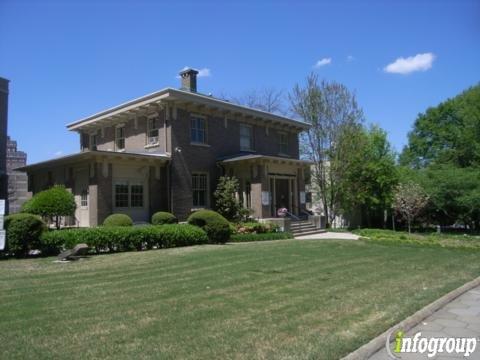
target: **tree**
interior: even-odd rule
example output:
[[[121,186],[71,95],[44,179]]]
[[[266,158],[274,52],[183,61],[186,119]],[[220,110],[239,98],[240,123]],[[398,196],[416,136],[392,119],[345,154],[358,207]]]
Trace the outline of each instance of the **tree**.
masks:
[[[341,190],[340,203],[343,211],[347,213],[355,209],[359,210],[368,227],[371,227],[374,220],[378,226],[385,221],[384,214],[391,206],[393,198],[393,191],[398,182],[398,175],[396,170],[395,155],[388,141],[386,132],[377,126],[371,126],[368,130],[363,127],[351,128],[341,133],[338,147],[349,154],[344,155],[344,175],[339,180],[338,185]]]
[[[229,220],[239,220],[245,213],[242,204],[237,200],[236,195],[238,191],[239,187],[238,179],[234,177],[223,176],[219,178],[217,188],[214,193],[216,211]]]
[[[400,183],[397,187],[394,194],[393,207],[407,222],[409,234],[411,232],[411,224],[419,213],[424,209],[428,202],[428,197],[423,189],[419,184],[410,181],[405,183]]]
[[[400,157],[401,164],[417,168],[424,168],[432,164],[445,164],[449,163],[458,167],[480,166],[480,84],[465,91],[459,95],[427,110],[424,114],[419,114],[414,124],[413,130],[408,134],[409,142]]]
[[[328,227],[338,214],[341,190],[338,184],[345,173],[347,166],[346,158],[350,156],[348,149],[352,148],[351,144],[347,144],[347,137],[344,142],[339,141],[342,132],[353,131],[363,122],[363,113],[357,103],[356,98],[344,85],[334,82],[323,81],[319,83],[317,75],[312,73],[307,77],[305,86],[296,85],[289,97],[291,104],[292,112],[305,122],[309,123],[312,127],[302,135],[302,155],[313,162],[312,185],[318,189],[327,221]]]
[[[272,88],[263,88],[261,89],[254,89],[247,92],[243,95],[239,97],[230,99],[235,103],[253,108],[272,113],[283,115],[285,114],[284,103],[284,96],[283,91]]]
[[[60,228],[60,218],[63,216],[73,216],[75,212],[76,206],[75,200],[73,194],[66,190],[65,186],[56,185],[49,189],[40,192],[36,194],[29,200],[22,205],[22,213],[28,213],[42,216],[45,219],[49,220],[54,218],[57,229]]]

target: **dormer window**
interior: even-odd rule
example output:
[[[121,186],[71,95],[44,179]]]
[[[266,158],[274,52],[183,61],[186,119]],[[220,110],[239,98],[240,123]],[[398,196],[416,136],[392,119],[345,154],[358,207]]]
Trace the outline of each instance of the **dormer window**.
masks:
[[[115,143],[116,151],[121,151],[125,150],[125,128],[123,125],[121,126],[116,127],[115,132]]]
[[[254,149],[253,142],[253,129],[251,125],[241,124],[240,127],[240,150],[243,151],[251,151]]]
[[[201,117],[197,115],[191,117],[191,141],[192,143],[201,144],[206,144],[206,121],[204,117]]]
[[[158,117],[152,117],[147,119],[147,145],[157,145],[159,142],[159,130],[158,125],[159,122]]]
[[[288,154],[288,134],[286,133],[279,133],[279,154],[286,155]]]

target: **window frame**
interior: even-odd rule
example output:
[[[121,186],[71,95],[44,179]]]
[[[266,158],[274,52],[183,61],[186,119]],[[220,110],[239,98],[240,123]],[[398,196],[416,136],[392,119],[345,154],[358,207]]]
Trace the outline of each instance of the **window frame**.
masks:
[[[208,208],[210,203],[209,194],[209,173],[207,172],[192,172],[191,176],[192,186],[192,207],[195,209]],[[194,177],[204,177],[205,181],[205,188],[203,189],[199,187],[195,187]],[[200,204],[197,200],[199,200],[199,195],[196,200],[195,192],[201,192],[199,191],[204,191],[204,204]]]
[[[145,199],[145,184],[140,181],[136,181],[124,180],[119,179],[114,182],[113,187],[113,196],[114,208],[121,209],[144,209],[146,204]],[[141,193],[140,201],[141,205],[134,200],[134,195],[137,195],[139,193],[131,191],[133,187],[141,187]],[[121,186],[126,187],[126,191],[119,193],[117,191],[117,186]],[[119,200],[118,195],[122,195],[123,199],[121,199],[122,203],[119,204]]]
[[[92,151],[96,151],[97,149],[97,139],[98,141],[97,134],[98,136],[97,132],[96,132],[89,135],[89,149]]]
[[[89,204],[89,193],[88,188],[83,188],[80,194],[80,208],[85,209],[87,209]]]
[[[253,126],[249,124],[241,123],[239,127],[239,135],[240,147],[240,151],[254,151],[254,135]],[[249,144],[248,148],[244,147],[242,147],[242,138],[248,138],[249,142]],[[247,137],[246,135],[242,134],[242,129],[249,129],[249,136]]]
[[[125,151],[126,143],[125,129],[125,125],[123,124],[115,127],[115,150],[118,151]],[[123,139],[123,147],[119,147],[119,141],[122,141]],[[119,131],[122,131],[122,137],[119,137]]]
[[[154,146],[159,145],[159,133],[160,135],[159,119],[158,115],[154,115],[147,117],[147,122],[146,141],[146,145],[149,146]],[[155,136],[151,136],[152,131],[153,132],[157,132]],[[151,123],[153,122],[155,126],[156,127],[152,127]],[[155,139],[156,137],[156,141],[152,141],[152,139]]]
[[[195,114],[191,114],[190,117],[190,140],[191,144],[203,145],[207,145],[208,144],[207,135],[207,120],[206,116]],[[194,135],[194,131],[198,131],[196,132],[202,131],[203,133],[203,141],[202,141],[196,137],[198,137],[198,133],[197,132],[195,137]],[[199,125],[197,124],[200,119],[203,123],[203,129],[199,128],[201,127],[194,126],[194,121],[196,122],[195,125]]]
[[[144,185],[140,183],[136,183],[134,182],[129,184],[129,194],[130,192],[129,201],[130,199],[129,207],[132,208],[144,208],[145,204],[144,197],[145,199]],[[139,206],[136,202],[134,205],[134,196],[135,194],[135,196],[140,195],[140,204]],[[141,188],[141,192],[135,192],[134,194],[133,190],[134,187],[139,187]],[[139,198],[135,199],[138,200],[138,199]]]
[[[278,135],[278,140],[279,154],[282,155],[288,155],[289,151],[289,144],[288,133],[286,132],[279,132]],[[285,142],[282,142],[282,137],[285,137]]]

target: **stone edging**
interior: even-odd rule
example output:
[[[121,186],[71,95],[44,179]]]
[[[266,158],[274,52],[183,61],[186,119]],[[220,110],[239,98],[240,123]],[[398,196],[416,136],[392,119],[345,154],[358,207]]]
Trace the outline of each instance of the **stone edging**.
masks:
[[[400,330],[407,332],[426,318],[461,295],[474,288],[480,285],[480,277],[473,280],[454,290],[428,305],[389,329],[366,344],[362,346],[345,357],[341,360],[352,360],[367,359],[385,346],[388,335],[397,331]],[[395,339],[392,336],[392,341]]]

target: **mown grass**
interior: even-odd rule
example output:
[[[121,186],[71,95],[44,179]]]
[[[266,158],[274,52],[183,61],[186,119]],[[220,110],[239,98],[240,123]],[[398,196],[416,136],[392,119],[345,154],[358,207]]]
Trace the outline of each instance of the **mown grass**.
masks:
[[[281,240],[273,242],[202,246],[95,256],[75,262],[63,264],[53,263],[53,258],[0,261],[0,359],[223,359],[337,359],[347,354],[407,316],[451,290],[480,275],[480,253],[434,248],[393,247],[362,242]]]
[[[424,246],[439,247],[457,249],[464,249],[474,251],[480,250],[480,235],[437,233],[412,233],[377,229],[362,229],[353,231],[355,233],[365,238],[365,241],[377,243],[398,245],[400,244],[409,245]]]

